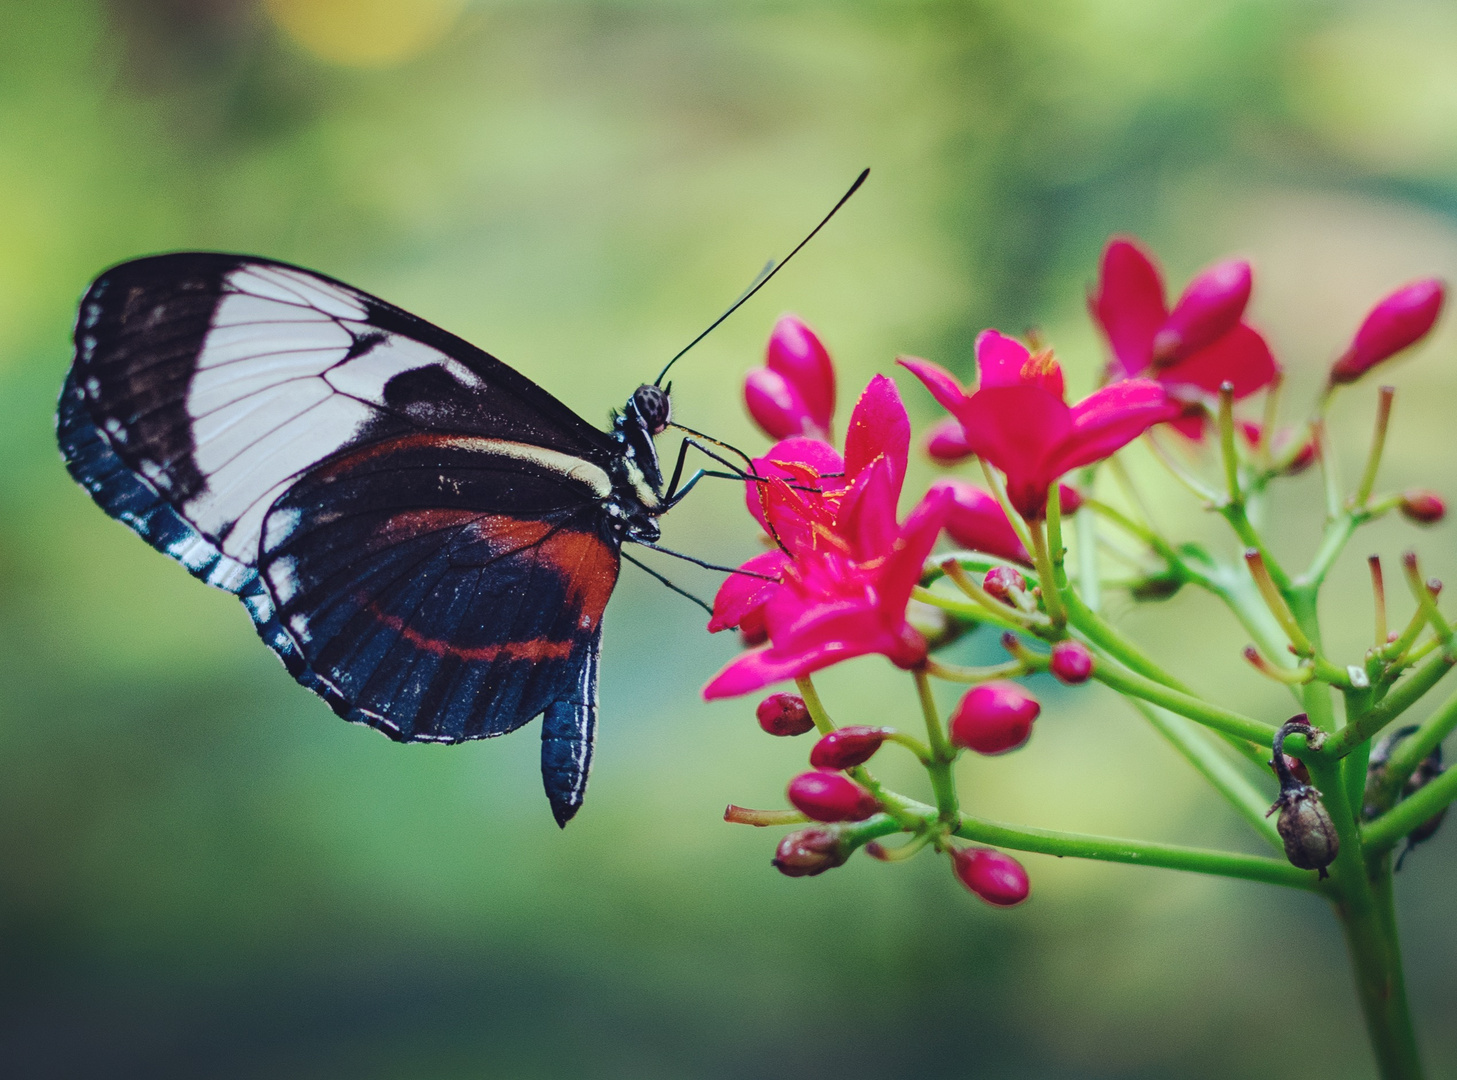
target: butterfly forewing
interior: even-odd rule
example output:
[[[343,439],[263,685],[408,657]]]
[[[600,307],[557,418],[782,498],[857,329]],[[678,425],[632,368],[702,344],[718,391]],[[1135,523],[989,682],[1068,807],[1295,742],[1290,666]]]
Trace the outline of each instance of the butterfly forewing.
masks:
[[[299,681],[324,697],[337,712],[406,741],[458,741],[508,732],[544,712],[543,771],[560,822],[580,804],[590,753],[601,615],[616,579],[620,539],[607,525],[611,465],[623,448],[519,373],[453,335],[341,283],[286,264],[228,255],[185,252],[124,263],[98,278],[81,304],[75,364],[62,395],[57,430],[69,469],[105,509],[205,581],[241,595],[265,639]]]

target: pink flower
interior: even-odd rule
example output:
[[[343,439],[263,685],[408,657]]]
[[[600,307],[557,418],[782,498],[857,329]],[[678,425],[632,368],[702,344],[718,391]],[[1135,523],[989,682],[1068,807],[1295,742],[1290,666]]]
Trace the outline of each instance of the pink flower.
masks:
[[[1116,239],[1107,244],[1101,264],[1098,290],[1089,300],[1090,309],[1114,352],[1113,375],[1122,379],[1144,376],[1156,378],[1178,397],[1193,402],[1218,393],[1223,382],[1233,383],[1235,398],[1243,398],[1269,385],[1279,371],[1263,337],[1241,319],[1252,288],[1249,264],[1235,259],[1219,263],[1194,278],[1170,312],[1166,306],[1163,280],[1154,260],[1130,239]],[[1175,425],[1192,439],[1202,436],[1203,412],[1194,411]]]
[[[1429,333],[1441,310],[1444,299],[1444,286],[1437,279],[1424,279],[1408,285],[1390,294],[1378,303],[1367,316],[1357,331],[1351,344],[1330,370],[1330,380],[1334,385],[1353,382],[1375,365],[1419,341]]]
[[[967,481],[954,477],[944,477],[932,482],[930,492],[947,491],[951,497],[945,528],[954,543],[963,548],[1027,564],[1031,563],[1031,557],[1017,536],[1004,510],[993,495]]]
[[[928,495],[901,525],[896,516],[909,450],[909,422],[893,381],[877,375],[861,397],[851,418],[843,461],[831,447],[804,439],[786,439],[755,464],[771,480],[753,486],[759,519],[781,547],[750,560],[741,568],[776,578],[770,581],[735,574],[719,589],[709,630],[720,630],[762,617],[770,645],[738,656],[704,688],[707,699],[741,695],[785,679],[796,678],[853,657],[879,652],[901,667],[913,668],[925,661],[927,642],[904,618],[911,594],[944,522],[949,495]]]
[[[744,387],[745,403],[755,423],[773,439],[801,435],[822,439],[829,437],[835,397],[835,372],[828,352],[815,334],[803,321],[792,315],[784,315],[775,325],[767,346],[765,367],[751,370],[746,377]]]
[[[981,377],[980,386],[970,394],[948,371],[927,361],[905,357],[899,361],[921,380],[939,403],[960,421],[973,452],[1006,474],[1009,501],[1029,521],[1044,517],[1050,487],[1066,472],[1109,456],[1154,424],[1178,417],[1182,410],[1158,383],[1145,379],[1131,379],[1103,388],[1069,408],[1065,402],[1062,370],[1049,353],[1030,354],[1024,345],[991,329],[978,336],[976,350]]]

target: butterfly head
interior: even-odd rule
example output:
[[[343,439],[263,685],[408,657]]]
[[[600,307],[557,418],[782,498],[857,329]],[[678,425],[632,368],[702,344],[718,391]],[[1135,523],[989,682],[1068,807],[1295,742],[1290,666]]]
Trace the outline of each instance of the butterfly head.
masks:
[[[666,430],[671,418],[671,408],[668,390],[652,384],[644,384],[633,393],[627,408],[640,421],[642,426],[650,435],[655,436]]]

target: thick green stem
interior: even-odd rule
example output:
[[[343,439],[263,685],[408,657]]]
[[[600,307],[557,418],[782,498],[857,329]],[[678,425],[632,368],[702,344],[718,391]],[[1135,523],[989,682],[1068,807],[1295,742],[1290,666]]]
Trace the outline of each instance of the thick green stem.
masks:
[[[1162,867],[1257,881],[1316,891],[1321,889],[1314,873],[1293,867],[1287,862],[1266,857],[1148,842],[1006,825],[963,816],[955,835],[965,839],[1014,850]]]
[[[1392,900],[1390,859],[1380,858],[1374,880],[1368,883],[1363,902],[1357,903],[1344,895],[1335,901],[1335,909],[1343,929],[1356,980],[1358,996],[1381,1080],[1420,1080],[1424,1076],[1407,1000]]]
[[[1421,763],[1457,726],[1457,693],[1447,699],[1413,734],[1399,742],[1391,752],[1385,771],[1380,794],[1383,806],[1394,802],[1405,783]]]
[[[926,766],[941,820],[948,823],[956,820],[959,809],[956,787],[951,767],[956,755],[948,740],[939,717],[929,680],[924,671],[915,671],[914,675],[917,691],[925,722],[930,752],[930,760]]]
[[[1457,768],[1446,772],[1366,826],[1362,834],[1367,852],[1375,854],[1387,851],[1414,829],[1433,817],[1457,798]]]
[[[1111,662],[1095,664],[1094,677],[1120,693],[1145,700],[1214,729],[1261,745],[1271,745],[1276,730],[1274,726],[1231,711],[1160,684]]]
[[[1455,660],[1444,651],[1431,659],[1399,683],[1381,702],[1353,721],[1327,742],[1322,752],[1333,757],[1341,757],[1351,752],[1355,747],[1373,736],[1418,700],[1452,669]]]

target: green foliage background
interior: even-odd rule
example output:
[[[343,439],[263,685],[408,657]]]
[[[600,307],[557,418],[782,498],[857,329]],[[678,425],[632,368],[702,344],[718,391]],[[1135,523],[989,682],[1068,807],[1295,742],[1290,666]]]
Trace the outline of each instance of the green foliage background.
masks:
[[[60,468],[50,430],[76,297],[105,265],[144,253],[184,247],[250,251],[313,266],[382,295],[483,345],[595,419],[625,398],[827,207],[864,164],[873,179],[797,264],[679,366],[674,396],[684,422],[757,447],[736,393],[780,309],[816,324],[842,367],[841,417],[869,375],[912,351],[971,374],[970,341],[982,326],[1042,327],[1084,391],[1101,358],[1080,304],[1106,235],[1131,230],[1154,244],[1176,282],[1229,251],[1257,261],[1256,318],[1289,368],[1296,410],[1373,298],[1412,276],[1457,272],[1457,16],[1447,4],[1154,0],[477,2],[433,46],[390,66],[342,67],[311,53],[245,0],[2,0],[0,30],[0,1054],[12,1076],[193,1078],[876,1077],[1367,1077],[1371,1071],[1335,925],[1313,898],[1171,873],[1028,857],[1034,899],[1012,912],[981,906],[929,855],[897,868],[861,860],[816,880],[789,881],[768,869],[774,836],[720,822],[725,802],[775,806],[808,746],[759,733],[748,701],[703,705],[696,690],[732,652],[688,605],[629,568],[609,611],[599,753],[587,808],[563,834],[540,796],[535,734],[458,748],[404,747],[336,720],[260,647],[237,601],[204,588],[100,513]],[[1033,824],[1247,847],[1257,842],[1110,694],[1048,686],[1037,738],[1019,755],[965,762],[962,783],[978,812]],[[1457,828],[1415,854],[1398,880],[1413,996],[1434,1076],[1456,1069]],[[1197,597],[1120,612],[1176,671],[1273,721],[1290,705],[1237,660],[1242,637]],[[1457,492],[1453,332],[1393,373],[1401,387],[1386,479]],[[707,485],[667,523],[667,542],[714,560],[742,559],[756,544],[736,491]],[[824,680],[842,722],[910,722],[910,681],[871,659]],[[1357,542],[1326,609],[1331,640],[1358,656],[1370,631]],[[1309,553],[1320,501],[1302,482],[1276,526],[1281,550]],[[1348,476],[1363,452],[1373,395],[1362,387],[1337,408]],[[1169,528],[1219,536],[1192,506],[1158,500]],[[1457,574],[1450,529],[1419,541],[1436,573]],[[1395,556],[1410,534],[1391,522],[1363,541]],[[918,425],[934,416],[922,392],[900,379]],[[704,592],[714,583],[675,567],[674,576]]]

